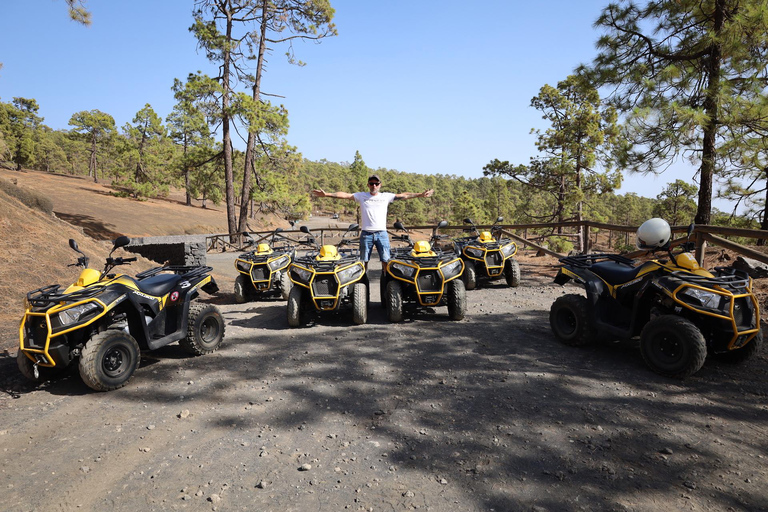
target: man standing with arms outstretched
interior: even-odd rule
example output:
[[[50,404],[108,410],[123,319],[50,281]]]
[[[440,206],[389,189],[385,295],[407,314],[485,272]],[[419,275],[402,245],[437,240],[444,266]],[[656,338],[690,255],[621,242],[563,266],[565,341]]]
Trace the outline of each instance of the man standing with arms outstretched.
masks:
[[[378,175],[374,174],[368,178],[368,192],[358,192],[353,194],[345,192],[327,193],[321,189],[312,190],[312,194],[317,197],[328,197],[340,199],[353,199],[360,204],[361,212],[361,219],[360,254],[367,270],[368,263],[374,244],[377,249],[384,270],[390,258],[390,247],[389,238],[386,228],[387,213],[389,204],[396,199],[410,199],[420,197],[430,197],[434,191],[429,189],[421,193],[403,193],[395,194],[380,191],[382,183]]]

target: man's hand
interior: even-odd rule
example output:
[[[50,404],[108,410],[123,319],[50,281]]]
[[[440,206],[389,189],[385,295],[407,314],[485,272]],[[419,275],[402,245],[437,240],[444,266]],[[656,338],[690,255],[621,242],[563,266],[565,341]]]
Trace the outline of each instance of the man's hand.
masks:
[[[421,197],[430,197],[433,195],[434,191],[433,189],[429,189],[427,190],[421,194]]]
[[[316,197],[326,197],[327,195],[325,191],[321,189],[314,189],[313,191],[312,189],[312,194]]]

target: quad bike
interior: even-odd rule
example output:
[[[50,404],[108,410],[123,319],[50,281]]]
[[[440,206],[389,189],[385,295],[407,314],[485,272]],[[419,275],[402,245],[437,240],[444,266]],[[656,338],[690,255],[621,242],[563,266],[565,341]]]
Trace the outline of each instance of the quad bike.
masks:
[[[447,236],[437,234],[437,230],[448,225],[447,221],[441,221],[433,230],[432,236],[429,241],[418,241],[414,244],[408,235],[402,235],[393,239],[406,242],[408,247],[393,249],[391,257],[381,278],[381,300],[386,308],[389,322],[402,322],[404,307],[434,307],[447,305],[449,316],[452,320],[462,320],[466,312],[466,292],[464,284],[460,278],[465,265],[456,252],[440,250],[438,243]],[[406,230],[401,222],[396,222],[395,227],[400,230]]]
[[[367,323],[369,298],[368,291],[369,281],[363,264],[359,259],[359,250],[343,247],[351,242],[346,236],[359,228],[358,224],[351,224],[337,245],[319,245],[307,226],[302,225],[300,230],[308,236],[302,244],[308,245],[314,249],[305,255],[295,257],[288,270],[290,278],[294,285],[289,294],[287,308],[288,323],[290,327],[297,327],[306,322],[310,313],[323,312],[338,312],[343,309],[352,308],[352,321],[358,325]]]
[[[655,372],[673,378],[685,378],[697,372],[702,366],[708,353],[730,362],[739,362],[752,357],[762,344],[758,301],[752,289],[752,279],[742,270],[719,267],[710,272],[700,267],[691,253],[695,244],[686,241],[681,244],[681,251],[672,252],[668,234],[641,238],[641,230],[652,221],[662,221],[670,233],[668,224],[661,219],[650,219],[638,231],[638,240],[657,240],[657,244],[637,243],[641,249],[667,252],[668,259],[656,259],[638,264],[625,257],[611,254],[596,254],[565,257],[554,281],[560,285],[572,280],[586,289],[586,298],[580,294],[569,294],[558,298],[551,307],[550,324],[555,336],[564,344],[576,346],[585,345],[597,338],[628,339],[639,335],[641,353],[647,365]]]
[[[221,314],[216,306],[191,302],[203,291],[214,293],[219,290],[210,272],[213,268],[204,266],[174,266],[158,267],[140,273],[133,277],[109,273],[114,267],[130,263],[137,258],[111,257],[114,250],[129,244],[130,238],[123,236],[116,239],[102,272],[88,268],[89,258],[79,249],[75,240],[69,239],[70,247],[81,255],[75,265],[83,268],[76,282],[63,290],[57,283],[29,292],[26,299],[26,310],[19,329],[20,345],[17,361],[21,373],[30,380],[40,381],[52,378],[71,365],[77,363],[81,377],[85,384],[97,391],[107,391],[123,387],[140,365],[140,350],[154,350],[178,340],[185,351],[195,355],[211,353],[219,348],[224,335],[225,325]]]
[[[491,231],[478,231],[476,226],[471,219],[467,218],[462,222],[471,226],[468,231],[475,234],[454,239],[454,251],[461,256],[465,266],[462,276],[466,290],[473,290],[478,286],[481,280],[499,280],[503,275],[509,287],[518,287],[520,282],[520,270],[518,262],[513,258],[517,251],[517,245],[508,238],[500,238],[501,230],[498,224],[503,221],[503,217],[498,217]]]
[[[279,233],[282,232],[282,228],[278,228],[272,233],[271,244],[259,243],[256,249],[239,255],[235,262],[235,267],[239,273],[235,281],[234,290],[236,301],[242,303],[272,295],[279,295],[282,299],[287,300],[292,286],[287,270],[295,255],[295,247],[286,239],[278,240]]]

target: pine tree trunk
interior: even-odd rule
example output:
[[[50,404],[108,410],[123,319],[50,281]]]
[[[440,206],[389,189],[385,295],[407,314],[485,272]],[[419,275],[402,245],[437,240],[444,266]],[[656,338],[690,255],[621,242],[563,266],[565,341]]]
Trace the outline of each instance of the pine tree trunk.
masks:
[[[248,212],[248,206],[251,195],[252,181],[252,175],[254,169],[256,138],[256,134],[249,130],[246,148],[243,182],[241,193],[241,203],[239,215],[239,222],[238,231],[242,232],[246,231]],[[253,101],[258,105],[260,101],[260,85],[264,60],[266,34],[268,26],[267,14],[268,4],[268,0],[263,0],[261,5],[262,13],[262,18],[260,25],[259,49],[252,93]]]
[[[228,229],[230,236],[230,242],[235,243],[237,227],[235,208],[234,180],[233,171],[233,156],[231,140],[231,116],[229,113],[231,88],[230,90],[231,74],[231,51],[227,49],[224,53],[224,60],[222,68],[222,86],[223,90],[222,99],[222,109],[223,113],[222,122],[222,136],[225,172],[225,198],[227,206],[227,219]],[[232,37],[233,22],[232,13],[227,11],[226,34],[226,40],[231,43]]]
[[[718,101],[720,90],[720,71],[722,60],[722,51],[720,43],[711,44],[709,60],[707,67],[708,80],[705,99],[703,105],[708,118],[704,128],[702,155],[702,161],[700,169],[700,179],[699,202],[694,223],[699,224],[709,224],[711,216],[711,206],[713,183],[713,178],[715,170],[717,128],[719,124],[719,112]],[[725,0],[716,0],[715,5],[714,35],[717,39],[721,33],[724,21]]]

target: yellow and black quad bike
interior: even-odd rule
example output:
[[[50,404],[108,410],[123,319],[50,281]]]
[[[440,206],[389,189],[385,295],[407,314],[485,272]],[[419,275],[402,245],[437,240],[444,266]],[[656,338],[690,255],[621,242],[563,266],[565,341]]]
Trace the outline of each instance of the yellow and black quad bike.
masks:
[[[290,278],[294,285],[289,294],[287,308],[288,323],[290,327],[297,327],[308,321],[311,314],[330,312],[337,313],[341,310],[351,308],[353,322],[358,325],[367,323],[369,298],[368,291],[369,283],[364,264],[359,260],[359,249],[343,248],[352,241],[346,236],[360,227],[356,224],[351,224],[337,245],[319,245],[307,226],[302,225],[300,229],[308,238],[302,243],[315,249],[305,254],[296,256],[289,268]]]
[[[178,340],[185,351],[195,355],[211,353],[219,348],[224,336],[225,324],[217,306],[193,302],[201,289],[213,294],[219,290],[207,266],[168,266],[154,268],[137,274],[135,278],[110,272],[114,267],[132,262],[137,258],[112,257],[113,250],[130,244],[130,238],[122,236],[116,239],[102,272],[88,268],[89,258],[80,251],[75,240],[69,240],[70,247],[81,255],[75,265],[83,267],[77,281],[65,289],[56,283],[27,293],[26,310],[19,329],[20,345],[17,361],[21,373],[30,380],[42,381],[53,377],[72,364],[78,364],[81,377],[85,384],[97,391],[108,391],[124,386],[139,366],[141,350],[155,350]]]
[[[409,242],[408,247],[393,249],[390,260],[387,264],[386,272],[382,272],[382,301],[387,311],[387,316],[390,322],[402,322],[405,308],[430,308],[447,305],[449,316],[452,320],[462,320],[466,313],[466,290],[461,277],[464,265],[459,255],[452,251],[443,251],[437,245],[444,236],[436,232],[449,224],[442,220],[433,230],[433,234],[429,241]],[[395,228],[405,230],[403,224],[396,221]]]
[[[454,251],[460,254],[465,266],[462,276],[466,289],[472,290],[479,286],[481,281],[491,281],[500,279],[504,277],[509,287],[518,287],[520,282],[520,269],[518,263],[513,256],[517,253],[517,245],[508,238],[501,238],[501,229],[498,225],[503,221],[503,217],[498,217],[495,224],[490,231],[479,231],[473,221],[469,218],[464,219],[463,223],[471,225],[468,231],[475,234],[454,239]]]
[[[295,255],[295,246],[279,234],[283,228],[277,228],[272,234],[271,243],[258,243],[256,249],[239,255],[234,263],[238,273],[234,287],[235,298],[238,303],[242,303],[278,294],[282,299],[287,300],[292,286],[287,270]]]
[[[736,363],[752,357],[762,344],[758,301],[752,289],[752,279],[742,270],[719,267],[710,272],[700,267],[690,251],[694,248],[691,242],[682,242],[680,251],[673,252],[668,241],[659,250],[667,250],[668,259],[651,260],[638,264],[626,257],[610,254],[595,254],[565,257],[554,282],[561,284],[572,281],[586,289],[586,297],[580,294],[569,294],[559,297],[550,308],[550,324],[556,338],[567,345],[582,346],[598,338],[628,339],[639,335],[641,353],[647,365],[654,371],[665,376],[682,379],[696,373],[703,365],[708,353],[726,361]]]

